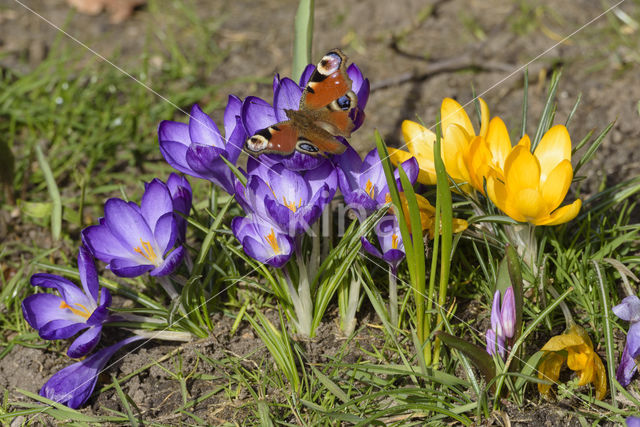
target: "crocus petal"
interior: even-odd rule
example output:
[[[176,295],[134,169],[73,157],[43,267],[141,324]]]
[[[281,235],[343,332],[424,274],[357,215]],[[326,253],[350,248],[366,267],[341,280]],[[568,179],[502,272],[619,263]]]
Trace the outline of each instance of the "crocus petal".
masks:
[[[155,239],[149,226],[144,219],[141,214],[124,201],[116,198],[108,199],[104,206],[106,224],[114,236],[119,239],[123,246],[128,247],[128,254],[132,259],[136,259],[140,263],[145,263],[145,258],[137,253],[133,250],[138,247],[144,242],[154,243]]]
[[[540,141],[534,152],[534,156],[538,159],[541,170],[541,181],[544,182],[555,167],[564,160],[571,161],[571,142],[569,134],[565,126],[561,125],[556,125],[546,132]]]
[[[243,101],[242,110],[242,122],[248,135],[253,135],[258,131],[278,122],[274,109],[269,103],[257,97],[250,96]]]
[[[462,106],[456,101],[450,98],[445,98],[442,103],[441,108],[441,117],[442,129],[445,130],[452,124],[459,126],[465,131],[468,136],[474,136],[475,132],[472,124],[467,114]]]
[[[102,326],[98,325],[90,328],[73,341],[68,350],[67,355],[72,358],[79,358],[84,356],[90,352],[98,343],[101,336]]]
[[[491,318],[491,329],[493,329],[498,337],[503,335],[502,326],[502,320],[500,306],[500,291],[496,290],[494,294],[492,305]]]
[[[515,333],[515,323],[516,313],[515,300],[513,288],[510,285],[505,291],[502,301],[501,317],[502,323],[502,330],[504,334],[505,338],[512,338]]]
[[[327,196],[331,199],[337,189],[338,183],[338,174],[336,169],[330,161],[326,161],[318,167],[307,172],[303,175],[310,188],[310,193],[314,194],[326,186],[330,193],[331,194]]]
[[[125,247],[123,243],[118,238],[117,239],[106,225],[97,225],[86,227],[82,232],[82,241],[96,258],[104,262],[109,263],[112,258],[121,256],[125,253],[129,253],[129,248]]]
[[[53,320],[60,318],[63,311],[59,307],[65,301],[57,295],[40,293],[39,294],[31,295],[25,298],[22,302],[22,309],[24,318],[31,327],[38,330],[43,326]]]
[[[216,124],[208,115],[203,112],[197,104],[194,104],[190,112],[189,127],[189,134],[192,143],[218,147],[216,148],[224,149],[225,145]]]
[[[478,103],[480,107],[481,125],[480,132],[477,134],[483,137],[486,137],[488,131],[489,119],[489,109],[487,104],[482,98],[478,98]]]
[[[495,117],[489,122],[486,139],[489,149],[492,155],[494,164],[498,166],[502,169],[504,168],[505,161],[512,147],[508,131],[504,122],[499,117]]]
[[[184,257],[185,251],[183,246],[179,246],[170,253],[171,254],[166,255],[162,264],[154,269],[149,273],[152,276],[165,276],[171,274],[178,268]]]
[[[176,219],[173,213],[169,212],[160,217],[155,227],[154,234],[158,246],[157,250],[159,250],[158,256],[162,255],[163,256],[172,248],[176,240],[177,235],[176,224]]]
[[[536,190],[529,188],[524,188],[517,192],[513,198],[513,202],[520,214],[524,216],[526,220],[535,223],[538,218],[545,214],[546,210],[544,204],[541,194]]]
[[[95,300],[93,300],[83,292],[73,283],[66,279],[56,275],[44,273],[33,274],[30,281],[32,285],[47,288],[52,288],[57,290],[65,301],[69,303],[81,304],[88,308],[95,307]]]
[[[462,154],[470,141],[471,137],[462,127],[456,124],[451,124],[448,128],[444,128],[443,137],[441,142],[442,146],[442,157],[447,171],[453,180],[457,182],[469,182],[469,178],[466,166],[464,166]]]
[[[563,356],[555,352],[549,352],[543,356],[539,365],[538,366],[538,377],[549,381],[553,384],[538,383],[538,389],[541,394],[548,395],[552,385],[556,383],[559,378],[561,368],[564,363],[565,359]]]
[[[171,141],[186,146],[190,145],[191,141],[189,134],[189,128],[187,124],[173,121],[169,121],[165,120],[160,123],[158,129],[158,135],[160,142],[167,141]]]
[[[78,260],[78,267],[80,279],[83,286],[84,291],[86,295],[90,295],[93,299],[97,301],[99,288],[99,282],[97,272],[93,258],[88,250],[83,246],[79,247]]]
[[[629,349],[629,353],[634,359],[640,357],[640,323],[637,322],[633,322],[630,327],[627,336],[627,341],[626,345]]]
[[[173,212],[173,202],[168,188],[165,183],[156,178],[147,185],[140,204],[141,211],[142,215],[152,231],[156,227],[156,223],[161,216]]]
[[[640,322],[640,299],[636,295],[632,295],[624,298],[621,303],[617,305],[612,308],[613,313],[619,318],[626,321],[633,322]]]
[[[122,347],[132,342],[143,339],[144,337],[134,336],[97,352],[84,360],[73,364],[59,371],[50,378],[40,391],[40,395],[51,400],[64,404],[71,408],[77,408],[83,404],[91,395],[97,382],[98,376],[110,358]]]
[[[194,171],[189,165],[186,160],[186,154],[189,147],[188,145],[172,141],[160,141],[160,151],[165,159],[172,167],[180,172],[202,179],[207,179],[206,177]]]
[[[556,225],[568,222],[575,218],[579,212],[581,207],[581,200],[579,199],[570,204],[562,207],[553,212],[549,217],[533,222],[536,225]]]
[[[41,338],[49,340],[70,338],[80,331],[89,327],[83,322],[78,322],[77,320],[55,319],[42,326],[38,331]]]
[[[236,121],[237,117],[241,116],[242,102],[237,96],[233,95],[229,95],[227,103],[224,114],[224,121],[225,135],[228,139],[237,126],[238,122]]]
[[[274,103],[273,108],[275,109],[277,121],[283,121],[288,120],[284,110],[298,110],[302,93],[302,89],[292,80],[288,78],[285,78],[281,80],[279,85],[274,94]]]
[[[141,275],[155,268],[154,264],[142,264],[137,260],[133,260],[129,258],[113,258],[109,264],[109,268],[118,276],[123,277],[136,277]]]
[[[226,146],[227,155],[225,158],[230,162],[235,165],[239,156],[242,151],[247,135],[242,124],[241,117],[235,117],[236,125],[232,132],[226,134],[227,141]]]
[[[638,416],[631,416],[627,418],[626,418],[625,422],[626,422],[627,427],[640,427],[640,417]]]
[[[383,257],[382,253],[367,239],[365,237],[361,237],[361,241],[363,249],[370,254],[374,256],[382,259]]]
[[[628,345],[625,345],[621,358],[620,362],[616,370],[616,378],[623,387],[627,387],[630,383],[633,376],[637,370],[637,365],[634,358],[631,355],[628,348]]]
[[[510,153],[505,162],[505,166],[504,170],[508,192],[516,193],[525,189],[538,189],[540,181],[540,166],[536,158],[528,151],[521,146],[517,146]]]
[[[311,76],[315,70],[316,66],[312,64],[308,64],[305,68],[300,78],[299,84],[301,87],[305,87],[308,83]]]
[[[555,167],[550,173],[542,185],[541,190],[542,195],[547,211],[550,212],[556,209],[563,201],[569,189],[573,175],[573,170],[571,164],[568,160],[564,160]]]

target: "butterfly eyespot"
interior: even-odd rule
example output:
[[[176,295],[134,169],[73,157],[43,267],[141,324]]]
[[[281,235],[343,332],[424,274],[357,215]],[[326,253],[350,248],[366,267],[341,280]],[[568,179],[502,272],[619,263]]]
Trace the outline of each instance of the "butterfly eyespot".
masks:
[[[297,147],[298,150],[301,151],[311,153],[316,153],[320,150],[317,147],[308,142],[298,142]]]
[[[351,101],[349,97],[345,95],[337,99],[336,102],[339,108],[345,111],[349,109],[351,105]]]
[[[270,142],[263,136],[257,134],[246,140],[246,146],[249,151],[257,152],[265,150]]]
[[[317,71],[323,75],[326,76],[330,75],[335,72],[339,69],[342,61],[342,59],[337,53],[331,52],[322,58],[320,62],[317,67]]]

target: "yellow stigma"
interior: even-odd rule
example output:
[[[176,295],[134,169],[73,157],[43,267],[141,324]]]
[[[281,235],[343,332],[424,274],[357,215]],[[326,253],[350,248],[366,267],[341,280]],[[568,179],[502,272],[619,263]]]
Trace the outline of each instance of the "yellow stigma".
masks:
[[[386,193],[385,196],[385,204],[387,203],[391,203],[392,201],[390,194],[391,193]]]
[[[274,229],[272,228],[271,227],[271,232],[267,235],[265,237],[266,241],[268,242],[272,249],[275,255],[277,255],[281,254],[281,251],[278,244]]]
[[[375,188],[370,180],[367,180],[366,186],[365,189],[366,193],[373,199],[375,199]]]
[[[299,204],[296,206],[295,202],[288,202],[286,198],[286,197],[283,196],[283,201],[284,205],[290,209],[291,211],[295,213],[297,210],[302,204],[302,198],[300,198]]]
[[[393,234],[392,237],[392,247],[393,249],[397,249],[398,247],[398,236],[397,234]]]
[[[154,251],[153,248],[148,241],[144,241],[140,238],[141,243],[141,247],[134,247],[134,251],[138,253],[151,262],[152,264],[157,265],[157,256]]]
[[[70,306],[64,301],[62,301],[59,307],[59,308],[64,309],[68,309],[75,314],[80,316],[88,320],[92,313],[90,313],[88,309],[82,305],[80,304],[73,304],[81,309],[77,309]]]

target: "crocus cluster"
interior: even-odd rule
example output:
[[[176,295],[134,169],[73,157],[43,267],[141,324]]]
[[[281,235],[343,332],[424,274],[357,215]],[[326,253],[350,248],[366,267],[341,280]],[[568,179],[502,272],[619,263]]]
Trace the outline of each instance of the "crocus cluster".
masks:
[[[491,355],[499,354],[501,358],[505,358],[506,352],[510,349],[515,332],[516,310],[513,287],[509,286],[505,291],[501,302],[501,295],[500,290],[496,290],[493,300],[491,316],[491,328],[486,331],[486,350]]]
[[[122,318],[109,313],[112,299],[108,289],[99,287],[99,280],[94,258],[104,262],[113,273],[122,277],[138,276],[147,272],[155,276],[166,276],[175,271],[184,256],[186,221],[181,215],[188,215],[192,201],[191,187],[186,179],[172,173],[166,183],[156,179],[145,185],[145,191],[140,205],[119,199],[109,199],[105,204],[105,216],[99,219],[99,224],[85,228],[82,232],[83,245],[78,250],[78,271],[82,288],[65,278],[56,275],[39,273],[31,276],[31,285],[43,288],[54,289],[58,294],[40,293],[24,298],[22,305],[24,319],[46,340],[75,338],[67,351],[68,357],[79,358],[88,355],[99,343],[104,325]],[[71,365],[54,374],[40,391],[40,395],[76,409],[89,398],[95,386],[98,374],[118,349],[143,337],[134,336],[97,351],[82,361]]]
[[[475,191],[486,194],[497,207],[516,221],[538,225],[556,225],[571,221],[578,213],[582,204],[579,199],[568,205],[560,207],[569,189],[573,176],[573,169],[571,165],[571,141],[566,126],[556,125],[546,132],[533,152],[531,152],[531,141],[526,134],[513,148],[505,123],[497,116],[489,121],[489,110],[486,103],[480,98],[481,123],[480,130],[476,133],[468,116],[461,105],[453,99],[445,98],[441,106],[442,146],[442,158],[448,174],[461,190],[475,197]],[[432,131],[412,121],[405,121],[401,127],[408,151],[390,149],[391,160],[395,165],[412,156],[416,158],[420,167],[419,182],[429,185],[434,184],[436,179],[433,152],[436,136]]]

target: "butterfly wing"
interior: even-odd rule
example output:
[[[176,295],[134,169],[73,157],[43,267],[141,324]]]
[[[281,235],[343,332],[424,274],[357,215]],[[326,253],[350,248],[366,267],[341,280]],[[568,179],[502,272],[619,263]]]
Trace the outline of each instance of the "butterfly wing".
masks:
[[[354,126],[352,118],[357,107],[357,96],[351,89],[351,81],[346,72],[346,56],[337,48],[326,54],[318,64],[311,76],[309,82],[302,95],[299,110],[285,110],[289,120],[275,124],[259,131],[245,141],[245,149],[248,153],[256,155],[270,153],[288,155],[296,151],[312,155],[341,154],[347,149],[335,136],[349,137]]]
[[[349,137],[354,126],[353,120],[354,114],[352,113],[357,107],[358,97],[351,89],[352,83],[346,72],[346,63],[347,57],[338,49],[334,49],[326,54],[318,64],[311,76],[300,101],[300,111],[309,111],[316,125],[333,135]]]
[[[296,148],[299,133],[296,127],[293,125],[291,120],[275,124],[259,131],[245,142],[245,150],[251,154],[275,153],[283,155],[291,154]]]
[[[346,150],[346,146],[331,135],[321,129],[305,128],[300,129],[294,125],[292,121],[285,121],[261,130],[247,140],[245,144],[245,149],[251,154],[264,154],[273,153],[281,155],[288,155],[292,153],[296,150],[303,153],[313,155],[340,154]]]

